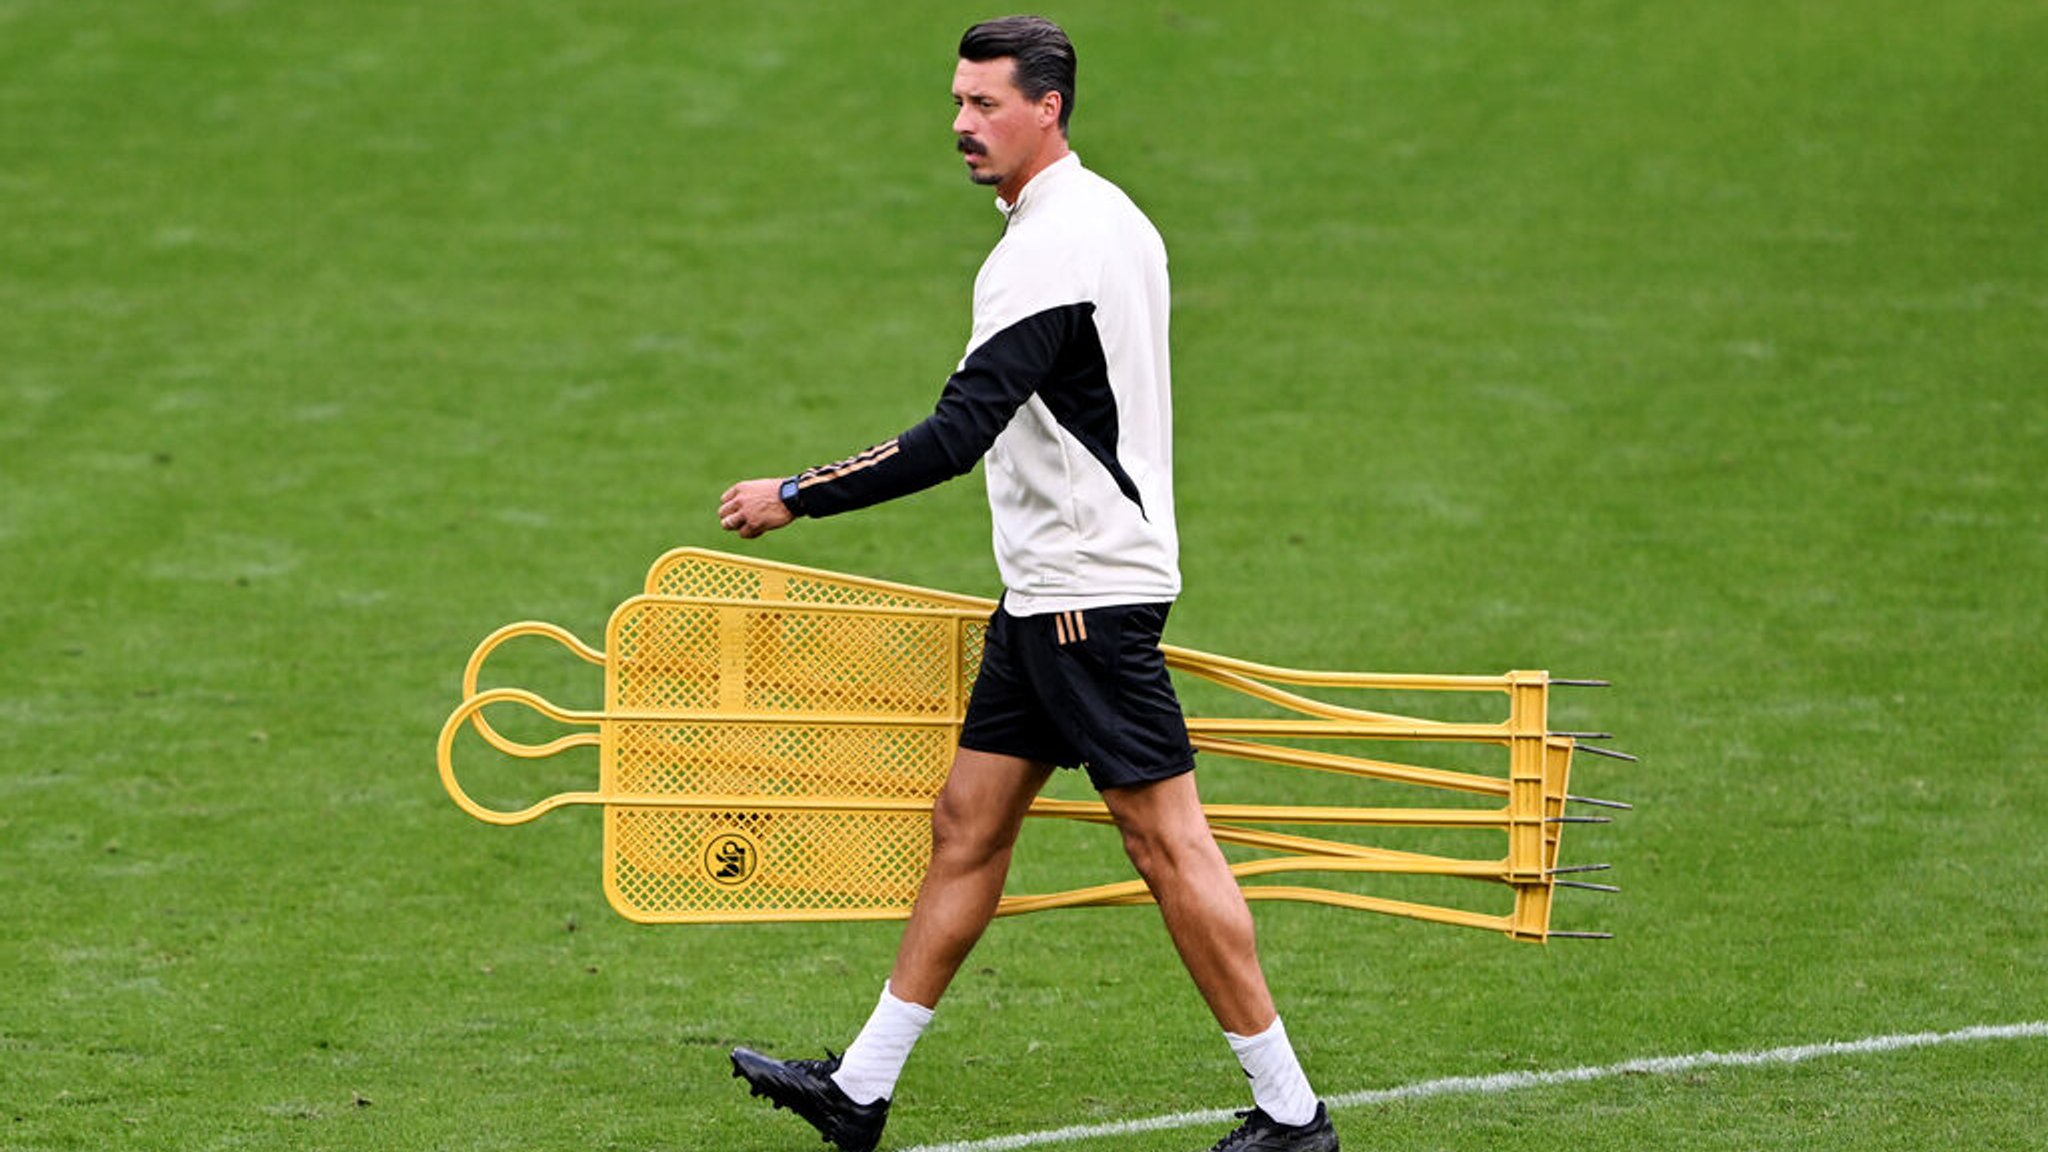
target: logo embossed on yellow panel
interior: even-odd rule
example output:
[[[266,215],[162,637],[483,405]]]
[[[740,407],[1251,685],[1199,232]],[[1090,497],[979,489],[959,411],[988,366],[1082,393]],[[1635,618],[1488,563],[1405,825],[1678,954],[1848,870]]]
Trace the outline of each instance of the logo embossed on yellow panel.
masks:
[[[706,874],[714,883],[728,887],[737,887],[747,884],[756,873],[759,863],[759,848],[753,840],[742,832],[726,831],[712,836],[706,843],[703,855],[703,866]]]

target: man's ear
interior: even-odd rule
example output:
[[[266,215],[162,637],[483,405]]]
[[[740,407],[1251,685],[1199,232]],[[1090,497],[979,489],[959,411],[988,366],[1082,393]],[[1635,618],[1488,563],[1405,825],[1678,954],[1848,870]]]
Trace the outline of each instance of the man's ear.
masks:
[[[1049,89],[1038,103],[1041,127],[1047,128],[1057,125],[1063,102],[1063,96],[1055,89]]]

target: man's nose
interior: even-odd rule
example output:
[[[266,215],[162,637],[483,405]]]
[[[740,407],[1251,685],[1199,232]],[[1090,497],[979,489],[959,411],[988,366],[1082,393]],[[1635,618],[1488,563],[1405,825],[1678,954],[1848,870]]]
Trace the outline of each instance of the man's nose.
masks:
[[[968,109],[964,107],[959,110],[951,128],[957,136],[969,134],[972,127],[972,122]]]

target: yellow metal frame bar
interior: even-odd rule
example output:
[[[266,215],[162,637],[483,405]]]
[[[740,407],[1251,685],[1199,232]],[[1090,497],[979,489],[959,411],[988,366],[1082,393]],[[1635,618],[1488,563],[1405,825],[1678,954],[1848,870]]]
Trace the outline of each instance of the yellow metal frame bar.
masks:
[[[552,624],[525,621],[496,630],[480,643],[463,668],[463,701],[444,723],[436,749],[442,784],[462,810],[487,824],[521,824],[567,805],[606,808],[606,893],[621,915],[648,923],[900,918],[909,914],[905,857],[920,847],[939,779],[925,761],[956,738],[991,600],[695,549],[679,549],[660,558],[647,575],[647,594],[629,598],[611,615],[603,651]],[[1522,941],[1547,938],[1574,739],[1547,731],[1548,675],[1536,670],[1484,677],[1300,671],[1163,645],[1169,667],[1286,713],[1288,717],[1189,716],[1190,739],[1201,752],[1252,762],[1497,799],[1499,807],[1389,807],[1205,804],[1218,841],[1274,854],[1235,862],[1240,879],[1300,874],[1408,874],[1463,878],[1507,886],[1514,893],[1510,912],[1490,914],[1305,885],[1245,885],[1247,899],[1302,901],[1499,931]],[[480,803],[463,788],[453,766],[455,741],[466,727],[503,755],[538,760],[579,746],[599,748],[600,784],[507,812]],[[605,706],[597,711],[564,709],[520,688],[479,689],[485,663],[502,644],[542,636],[605,671]],[[1447,722],[1346,706],[1291,691],[1298,688],[1502,693],[1508,715],[1492,723]],[[1497,858],[1465,859],[1378,848],[1248,825],[1464,829],[1502,834],[1504,853]],[[1289,741],[1473,742],[1507,749],[1506,777],[1405,764],[1277,743]],[[1130,880],[1063,892],[1003,897],[997,914],[1150,902],[1142,882]],[[812,763],[820,741],[917,741],[922,776],[891,767]],[[493,706],[522,707],[577,731],[537,745],[505,737],[484,716]],[[1101,802],[1038,799],[1032,817],[1111,824]],[[838,667],[869,655],[864,630],[880,629],[900,665],[839,680]],[[803,857],[823,841],[837,854],[829,865],[791,863],[783,874],[754,838],[780,835],[782,856]],[[625,787],[635,755],[646,761],[661,787]],[[761,791],[763,773],[785,789],[792,777],[830,792]],[[743,900],[706,881],[745,872]],[[822,906],[781,906],[776,894],[801,891]],[[828,831],[780,832],[783,822],[816,822]],[[657,749],[651,759],[629,750],[635,740]],[[731,776],[726,787],[706,783],[716,770]]]

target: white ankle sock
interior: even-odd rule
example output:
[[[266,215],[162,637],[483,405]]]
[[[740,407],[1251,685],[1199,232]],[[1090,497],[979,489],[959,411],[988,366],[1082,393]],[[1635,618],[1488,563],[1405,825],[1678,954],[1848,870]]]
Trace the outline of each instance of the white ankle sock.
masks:
[[[1277,1017],[1269,1028],[1255,1036],[1245,1037],[1225,1031],[1225,1035],[1250,1080],[1255,1104],[1278,1123],[1289,1125],[1302,1125],[1313,1119],[1318,1102],[1292,1048],[1281,1020]]]
[[[912,1048],[933,1016],[934,1010],[894,997],[887,982],[869,1020],[843,1055],[841,1065],[832,1078],[854,1103],[867,1104],[890,1096]]]

